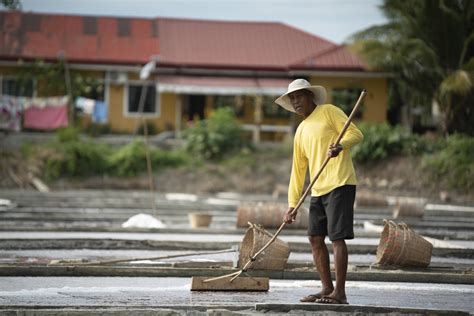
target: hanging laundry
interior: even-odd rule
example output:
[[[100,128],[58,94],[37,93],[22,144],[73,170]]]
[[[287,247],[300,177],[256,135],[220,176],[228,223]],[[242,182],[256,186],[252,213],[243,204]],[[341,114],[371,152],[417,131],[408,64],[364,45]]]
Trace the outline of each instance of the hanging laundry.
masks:
[[[24,98],[6,95],[2,95],[0,98],[0,129],[4,130],[17,131],[21,131],[21,116],[23,109],[22,103]]]
[[[103,124],[108,122],[108,108],[107,104],[103,101],[100,101],[96,100],[92,116],[92,122],[96,123],[100,123]]]
[[[92,115],[94,110],[94,105],[95,107],[96,100],[83,97],[77,97],[75,103],[75,108],[79,110],[85,114]]]
[[[24,128],[27,128],[43,130],[50,130],[68,126],[68,96],[62,97],[34,98],[25,98],[24,107],[24,120],[23,124]]]

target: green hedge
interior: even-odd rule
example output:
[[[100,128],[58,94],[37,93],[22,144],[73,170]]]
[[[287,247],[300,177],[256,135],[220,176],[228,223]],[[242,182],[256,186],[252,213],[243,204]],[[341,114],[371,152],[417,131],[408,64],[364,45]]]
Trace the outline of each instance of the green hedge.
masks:
[[[447,184],[449,188],[459,189],[468,191],[474,189],[474,138],[465,135],[457,134],[449,137],[440,143],[442,148],[429,154],[424,155],[422,162],[423,169],[429,174],[431,180]]]
[[[108,166],[107,159],[106,161],[107,153],[111,151],[107,146],[95,144],[91,142],[71,141],[70,142],[60,143],[53,143],[49,145],[51,150],[49,155],[46,155],[45,160],[45,164],[43,172],[45,179],[52,180],[64,176],[80,177],[94,175],[98,175],[106,173]]]
[[[45,145],[31,145],[24,147],[22,151],[30,157],[41,160],[42,166],[42,177],[48,181],[54,180],[63,176],[70,177],[82,177],[94,175],[127,176],[134,176],[147,170],[145,150],[144,144],[142,140],[136,140],[118,149],[107,145],[85,140],[80,140],[78,131],[73,128],[67,128],[57,132],[55,140]],[[153,171],[168,167],[175,167],[187,164],[189,160],[189,156],[184,151],[169,151],[160,149],[150,148],[150,155]]]
[[[385,123],[381,124],[365,123],[359,123],[358,126],[364,135],[364,140],[352,148],[351,151],[352,156],[355,161],[361,163],[368,163],[382,160],[393,155],[406,154],[419,154],[429,149],[428,143],[420,136],[410,134],[408,130],[400,126],[391,126]]]
[[[113,175],[124,176],[133,176],[138,174],[147,170],[145,146],[142,140],[135,140],[135,141],[120,148],[111,155],[108,159],[109,169],[109,173]],[[154,171],[167,167],[175,167],[183,165],[188,162],[189,158],[184,152],[178,151],[167,151],[159,149],[150,149],[150,155],[153,171]]]
[[[206,159],[219,159],[230,153],[238,151],[246,147],[250,147],[249,143],[246,139],[242,128],[238,122],[231,108],[224,107],[217,110],[212,114],[208,120],[195,122],[194,125],[184,130],[183,135],[185,142],[185,149],[194,156]]]

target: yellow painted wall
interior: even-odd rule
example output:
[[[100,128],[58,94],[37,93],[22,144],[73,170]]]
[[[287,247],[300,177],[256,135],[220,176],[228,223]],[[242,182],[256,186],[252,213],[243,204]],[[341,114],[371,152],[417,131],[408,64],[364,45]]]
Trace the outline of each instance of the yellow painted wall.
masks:
[[[388,99],[387,84],[387,80],[383,78],[351,78],[313,77],[309,81],[314,85],[323,85],[327,90],[328,97],[327,102],[331,104],[332,100],[331,93],[332,89],[349,88],[361,88],[366,89],[368,93],[363,102],[364,110],[362,120],[368,122],[372,122],[381,123],[386,121]],[[353,106],[354,105],[357,100],[354,100]]]
[[[243,116],[237,117],[240,122],[244,124],[255,124],[255,95],[248,95],[243,97]],[[267,118],[263,116],[261,124],[276,125],[288,125],[288,119],[282,118]],[[206,102],[205,113],[206,117],[209,117],[215,109],[214,103],[214,99],[211,97],[207,97]],[[274,99],[275,99],[279,96],[275,96]]]
[[[124,108],[123,104],[124,96],[124,85],[109,85],[108,88],[109,124],[112,130],[116,132],[134,132],[134,121],[126,120],[123,116]]]
[[[160,108],[161,114],[159,120],[156,121],[161,130],[176,129],[176,118],[177,106],[176,106],[178,99],[177,95],[173,93],[164,93],[160,95]]]
[[[110,84],[108,86],[109,116],[109,122],[108,124],[113,132],[128,133],[133,133],[137,127],[141,124],[140,117],[125,117],[126,102],[125,97],[125,85],[116,85]],[[147,121],[154,123],[159,131],[175,128],[176,99],[176,95],[172,94],[162,94],[160,102],[160,114],[156,116],[147,116]],[[19,72],[21,68],[15,67],[0,67],[0,75],[5,76],[13,76]],[[105,74],[103,71],[83,70],[81,74],[99,79],[105,79]],[[85,115],[79,118],[82,127],[84,127],[90,124],[91,120],[89,116]],[[41,93],[41,87],[43,83],[37,81],[37,97],[47,96]],[[129,80],[134,80],[138,79],[138,75],[133,73],[128,73]]]
[[[255,124],[255,95],[247,95],[243,97],[243,116],[238,116],[237,118],[240,123],[245,124]],[[289,125],[291,118],[267,118],[263,116],[260,124],[265,125]],[[261,140],[281,141],[287,136],[286,133],[280,132],[261,132]],[[214,101],[214,97],[208,97],[206,100],[205,116],[208,117],[215,111]],[[248,137],[250,138],[253,136],[249,130]],[[278,96],[274,96],[275,100]],[[275,106],[279,105],[274,104]]]
[[[0,75],[8,76],[13,75],[14,75],[18,72],[18,68],[14,67],[4,67],[0,66]]]
[[[374,122],[385,122],[386,118],[388,97],[387,93],[387,80],[383,78],[321,77],[310,77],[310,83],[325,86],[328,92],[328,102],[332,102],[331,93],[332,89],[349,88],[363,88],[367,90],[368,94],[364,101],[363,121]],[[125,116],[126,101],[124,96],[126,86],[122,85],[108,85],[109,117],[109,124],[113,132],[133,133],[140,124],[140,117]],[[159,103],[160,113],[158,116],[147,116],[147,121],[151,121],[155,124],[159,131],[175,128],[176,120],[177,103],[178,95],[171,93],[165,93],[157,96],[161,98]],[[244,100],[245,116],[238,119],[243,123],[248,124],[254,124],[254,98],[247,96]],[[288,125],[290,120],[277,118],[263,118],[262,124]],[[20,70],[16,67],[0,67],[0,75],[13,75]],[[207,117],[211,114],[214,109],[212,96],[208,96],[206,100],[205,112]],[[81,71],[85,74],[97,78],[104,78],[104,72],[96,71]],[[133,80],[138,79],[136,73],[129,73],[129,80]],[[90,121],[84,118],[82,123],[87,123]]]
[[[109,85],[109,125],[113,131],[125,133],[134,133],[136,129],[141,125],[141,118],[137,116],[125,116],[126,111],[125,88],[127,86],[121,85]],[[175,128],[176,103],[177,99],[175,94],[165,93],[158,96],[160,97],[159,104],[160,112],[158,116],[145,116],[147,122],[152,122],[157,127],[159,131],[162,131]]]
[[[364,108],[362,121],[381,123],[386,121],[387,108],[388,104],[387,78],[363,78],[341,77],[337,78],[331,77],[311,77],[310,82],[315,85],[322,85],[327,89],[328,97],[327,102],[332,104],[332,98],[331,94],[333,89],[350,88],[355,88],[366,89],[368,93],[363,102]],[[254,124],[254,98],[250,96],[244,97],[244,116],[238,119],[245,124]],[[262,124],[277,125],[288,125],[289,120],[280,118],[269,118],[263,117]],[[208,98],[206,106],[206,118],[210,115],[214,109],[212,98]],[[354,100],[354,105],[357,100]]]

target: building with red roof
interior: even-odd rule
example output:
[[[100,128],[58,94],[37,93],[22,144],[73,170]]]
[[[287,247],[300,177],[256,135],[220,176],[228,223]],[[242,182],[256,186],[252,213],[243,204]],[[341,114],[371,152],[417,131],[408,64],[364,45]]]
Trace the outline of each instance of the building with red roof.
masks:
[[[290,132],[295,126],[295,118],[272,102],[275,98],[286,91],[288,83],[295,78],[303,77],[313,83],[325,86],[328,91],[328,101],[347,108],[353,105],[360,91],[365,88],[370,93],[364,102],[363,120],[379,122],[385,121],[387,105],[387,74],[369,70],[360,59],[345,47],[282,23],[266,22],[217,21],[165,18],[141,18],[40,14],[15,11],[0,11],[0,66],[1,94],[14,94],[15,81],[20,70],[38,68],[38,60],[42,66],[63,63],[74,75],[82,74],[82,78],[91,77],[101,84],[93,97],[102,99],[108,104],[110,129],[131,133],[137,125],[142,87],[147,87],[144,105],[144,116],[160,130],[182,130],[186,121],[206,117],[219,106],[232,106],[248,130],[270,132],[273,138],[280,132]],[[29,93],[34,96],[42,96],[41,83],[32,76],[33,83]],[[150,76],[140,76],[140,70],[152,60]],[[86,92],[68,91],[73,95],[89,97]]]

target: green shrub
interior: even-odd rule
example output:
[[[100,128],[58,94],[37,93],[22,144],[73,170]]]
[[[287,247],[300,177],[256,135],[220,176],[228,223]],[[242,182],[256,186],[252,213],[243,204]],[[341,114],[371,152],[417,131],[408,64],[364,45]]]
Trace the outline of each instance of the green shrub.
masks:
[[[195,122],[194,126],[187,129],[182,133],[185,140],[185,149],[192,154],[205,159],[218,159],[224,157],[225,155],[249,146],[249,144],[244,135],[243,130],[237,121],[231,108],[224,107],[215,111],[208,120]]]
[[[419,154],[425,151],[427,147],[427,142],[419,136],[410,134],[407,130],[400,126],[393,127],[385,123],[381,124],[365,123],[360,123],[358,126],[364,135],[364,140],[355,146],[351,151],[354,160],[361,163],[366,162],[372,162],[382,160],[392,155],[405,154]]]
[[[31,141],[27,141],[23,143],[22,143],[20,147],[20,151],[23,156],[26,157],[31,157],[35,152],[35,146]]]
[[[170,151],[159,149],[154,149],[151,154],[151,157],[153,168],[157,170],[164,168],[171,167],[177,167],[185,165],[189,162],[189,156],[183,151]]]
[[[56,141],[60,143],[64,143],[68,142],[77,141],[79,140],[79,132],[77,128],[73,127],[65,127],[67,128],[62,128],[56,131]]]
[[[93,136],[98,136],[108,134],[112,133],[111,132],[111,128],[109,124],[102,124],[92,123],[88,125],[82,130],[88,135]]]
[[[74,141],[68,141],[66,142],[58,142],[52,143],[48,146],[54,151],[44,157],[45,166],[43,172],[45,179],[49,180],[53,180],[62,176],[67,176],[78,177],[105,173],[107,169],[106,155],[111,150],[105,145],[88,142]]]
[[[146,170],[146,164],[145,147],[143,142],[139,140],[136,140],[126,145],[121,147],[111,155],[108,159],[109,164],[111,173],[120,176],[132,176],[137,174]]]
[[[450,188],[466,190],[472,190],[474,186],[474,138],[467,136],[458,134],[450,136],[442,143],[444,144],[443,148],[431,154],[426,154],[422,160],[422,165],[424,170],[429,172],[431,180],[441,182],[445,182]]]
[[[158,134],[159,131],[157,127],[153,122],[148,122],[148,121],[144,124],[146,124],[147,130],[147,134],[150,135],[154,135]],[[144,135],[145,126],[143,123],[139,125],[136,132],[137,135]]]
[[[55,140],[42,147],[35,145],[29,146],[22,149],[25,154],[30,155],[37,155],[41,158],[43,166],[41,172],[43,177],[48,181],[56,179],[62,176],[67,176],[78,177],[105,173],[107,168],[106,156],[111,149],[104,145],[81,141],[78,129],[73,126],[57,130]]]
[[[135,176],[147,170],[145,144],[140,140],[136,140],[122,147],[113,153],[108,159],[110,171],[113,175],[124,176]],[[159,149],[150,149],[150,155],[153,171],[161,168],[170,167],[175,167],[183,165],[187,163],[188,158],[186,154],[182,152],[172,151],[167,151]]]

